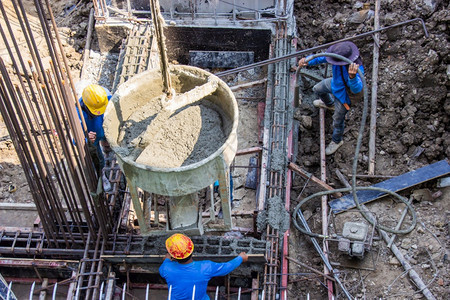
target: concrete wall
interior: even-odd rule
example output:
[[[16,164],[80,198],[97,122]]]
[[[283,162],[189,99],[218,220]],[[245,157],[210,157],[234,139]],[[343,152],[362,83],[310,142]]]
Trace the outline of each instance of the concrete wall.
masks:
[[[217,0],[160,0],[160,5],[164,12],[168,12],[172,9],[178,12],[191,12],[191,8],[195,7],[197,13],[215,13],[231,13],[234,1],[236,5],[236,10],[241,11],[260,10],[275,6],[275,0],[225,0],[225,2]],[[150,10],[148,0],[131,0],[132,9],[139,10]]]
[[[189,27],[169,27],[165,28],[166,44],[170,60],[175,60],[182,64],[189,64],[189,50],[206,51],[253,51],[255,62],[267,59],[269,54],[269,46],[271,42],[271,32],[267,30],[235,29],[227,28],[211,28]]]

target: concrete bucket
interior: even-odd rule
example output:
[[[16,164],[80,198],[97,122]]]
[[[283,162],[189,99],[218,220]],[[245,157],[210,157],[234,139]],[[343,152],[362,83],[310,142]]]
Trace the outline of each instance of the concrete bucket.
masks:
[[[169,68],[172,85],[172,95],[169,99],[163,91],[163,84],[160,70],[151,70],[141,73],[119,86],[109,103],[105,113],[104,128],[106,137],[116,155],[119,165],[127,180],[142,234],[151,234],[149,226],[150,220],[143,219],[145,208],[139,199],[136,188],[152,193],[170,197],[169,206],[169,224],[167,230],[199,229],[202,234],[201,221],[201,210],[199,213],[197,192],[219,180],[225,226],[231,230],[231,209],[229,201],[229,166],[234,158],[237,148],[238,107],[233,94],[227,85],[217,77],[201,69],[188,66],[174,65]]]

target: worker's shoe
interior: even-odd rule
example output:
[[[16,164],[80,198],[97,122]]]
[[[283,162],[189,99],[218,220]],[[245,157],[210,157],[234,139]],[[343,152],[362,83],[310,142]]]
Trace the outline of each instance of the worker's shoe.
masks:
[[[339,147],[343,145],[343,141],[342,141],[338,143],[333,142],[335,141],[331,141],[329,145],[326,147],[325,152],[326,155],[330,155],[336,152]]]
[[[328,109],[334,111],[335,109],[334,105],[333,104],[329,106],[324,103],[321,99],[318,99],[313,101],[313,104],[315,107]]]

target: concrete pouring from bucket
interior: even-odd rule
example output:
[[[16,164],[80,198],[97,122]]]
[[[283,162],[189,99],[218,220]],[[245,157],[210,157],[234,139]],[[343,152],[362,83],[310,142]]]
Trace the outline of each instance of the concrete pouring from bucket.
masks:
[[[226,227],[231,229],[231,209],[229,201],[229,166],[234,158],[237,148],[238,106],[233,94],[227,85],[217,77],[199,68],[188,66],[170,65],[170,73],[174,95],[171,99],[166,100],[160,70],[150,70],[135,76],[118,87],[105,112],[104,127],[106,137],[117,157],[119,165],[126,177],[129,184],[133,203],[142,233],[148,232],[149,220],[145,220],[136,190],[137,186],[147,192],[171,197],[170,212],[176,222],[167,229],[191,228],[202,221],[197,209],[194,213],[192,208],[198,201],[196,195],[191,195],[219,180],[220,185],[224,190],[222,205]],[[189,218],[178,218],[189,207]],[[189,203],[188,207],[184,207],[183,203]]]

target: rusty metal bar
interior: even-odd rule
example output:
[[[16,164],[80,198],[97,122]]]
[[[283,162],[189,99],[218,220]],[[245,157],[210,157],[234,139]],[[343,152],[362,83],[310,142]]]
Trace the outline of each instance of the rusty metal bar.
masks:
[[[100,273],[103,267],[103,260],[101,259],[99,259],[97,270],[98,275],[96,277],[95,281],[93,294],[92,299],[97,299],[102,296],[100,291],[100,295],[98,295],[99,291],[99,286],[101,278],[101,274]],[[101,249],[99,255],[100,253],[100,258],[102,254],[103,255],[105,249],[106,243],[106,239],[103,237]],[[103,286],[103,281],[102,284]]]
[[[85,271],[86,267],[86,263],[85,259],[87,259],[89,255],[89,252],[91,235],[89,232],[86,245],[84,252],[83,259],[81,263],[80,269],[77,275],[78,277],[77,285],[76,287],[75,300],[78,300],[80,297],[80,289],[82,286],[84,276],[82,275]]]
[[[28,21],[24,12],[23,5],[21,1],[18,2],[23,15],[23,20],[22,20],[14,0],[13,2],[14,6],[19,19],[23,21],[18,23],[21,24],[25,38],[32,54],[35,64],[37,72],[35,72],[39,77],[41,83],[41,87],[39,89],[39,84],[37,85],[39,94],[42,99],[46,98],[48,100],[54,100],[55,94],[54,84],[49,83],[49,75],[46,76],[42,63],[39,58],[39,55],[35,55],[38,53],[37,47],[32,36]],[[62,65],[58,60],[58,55],[52,51],[56,49],[50,37],[51,36],[49,27],[48,27],[43,16],[43,9],[39,6],[40,2],[35,2],[37,8],[45,38],[46,38],[47,44],[49,48],[50,55],[52,56],[54,61],[58,63],[58,67]],[[48,199],[52,207],[56,207],[52,211],[57,217],[59,213],[59,215],[64,224],[63,227],[60,220],[58,223],[60,228],[69,228],[65,218],[64,214],[60,211],[58,202],[54,201],[49,197]],[[69,95],[65,92],[65,88],[61,88],[62,85],[61,80],[62,82],[61,75],[64,80],[64,72],[54,67],[54,75],[56,78],[59,85],[60,94],[67,97]],[[54,152],[53,153],[53,165],[56,166],[55,171],[56,175],[60,175],[58,173],[59,158],[58,154],[60,154],[55,150],[51,149],[50,153]],[[55,110],[56,104],[52,103],[52,101],[44,101],[49,104],[49,107],[53,116],[59,116]],[[91,225],[91,229],[95,229],[94,228],[91,223],[89,210],[85,210],[86,219],[89,225]],[[63,193],[66,193],[66,197],[71,192],[67,192],[63,184],[60,183]],[[82,136],[78,135],[79,145],[83,144],[84,140]],[[80,184],[77,189],[82,196],[84,190]],[[70,161],[71,154],[67,149],[63,149]],[[65,135],[61,128],[58,133],[60,137],[64,137]],[[49,145],[53,144],[50,136],[46,136],[49,141]],[[58,121],[55,125],[57,125],[57,130],[60,123],[65,124],[65,122]],[[22,65],[25,75],[26,73],[26,68],[22,61]],[[72,219],[79,222],[80,218],[78,215],[78,220],[72,215]],[[79,176],[72,172],[73,178],[77,178]],[[32,89],[32,85],[30,82],[29,85],[30,89]],[[52,194],[56,195],[54,188]],[[49,186],[54,186],[50,181]],[[79,172],[83,172],[83,168],[82,167]],[[40,123],[45,124],[45,120]],[[33,97],[35,97],[33,91],[32,93]],[[43,171],[45,171],[49,173],[48,169]],[[74,206],[69,204],[68,207]],[[45,178],[46,173],[43,173]],[[45,220],[45,215],[44,218],[40,218]],[[23,90],[27,90],[24,87]],[[61,145],[64,147],[64,143]],[[90,168],[84,168],[88,170]],[[41,119],[43,119],[41,114]],[[89,194],[87,198],[89,199]],[[80,230],[82,228],[79,226]],[[43,93],[42,95],[41,88]],[[35,77],[35,81],[37,82]],[[44,109],[46,108],[44,105]],[[48,116],[48,110],[47,113]]]
[[[321,107],[319,111],[320,119],[320,156],[321,176],[321,180],[326,183],[326,167],[325,144],[325,109]],[[321,199],[322,223],[322,234],[326,236],[328,233],[328,220],[327,222],[328,209],[327,196],[322,196]],[[325,278],[328,290],[328,299],[330,300],[334,299],[333,290],[333,286],[332,281]],[[328,259],[328,241],[324,239],[323,244],[323,253],[324,257]],[[329,275],[330,271],[325,264],[324,267],[324,274]]]
[[[422,18],[417,18],[401,22],[375,30],[364,33],[354,36],[338,40],[328,43],[310,48],[298,51],[294,53],[289,54],[262,61],[252,64],[240,67],[233,69],[215,73],[215,75],[221,77],[257,67],[263,66],[274,63],[304,55],[310,53],[315,52],[319,50],[325,49],[334,44],[345,41],[350,41],[373,35],[373,34],[391,29],[397,27],[406,25],[417,21],[421,22],[422,27],[424,31],[426,37],[428,37],[428,32],[426,28],[425,23]]]
[[[162,78],[164,86],[164,91],[170,99],[172,93],[172,85],[170,76],[169,71],[169,64],[168,60],[164,34],[163,29],[164,20],[161,14],[160,9],[159,0],[150,0],[150,4],[152,16],[153,25],[154,25],[158,48],[159,48],[160,62],[160,67],[162,74]]]
[[[98,233],[97,240],[95,246],[93,259],[89,261],[91,261],[91,266],[90,273],[88,281],[86,294],[85,299],[89,299],[91,295],[92,289],[91,291],[92,285],[92,283],[94,279],[94,276],[92,275],[98,276],[99,274],[99,272],[95,272],[96,261],[97,259],[100,244],[101,236],[103,235],[99,234]]]
[[[81,113],[81,108],[79,103],[76,99],[76,92],[71,73],[62,70],[70,70],[67,61],[57,28],[57,25],[54,19],[51,7],[48,0],[46,0],[48,13],[53,26],[53,30],[60,52],[64,64],[64,68],[57,53],[55,44],[52,38],[52,32],[49,25],[44,17],[44,8],[40,0],[35,0],[35,2],[39,17],[41,21],[41,24],[47,44],[53,63],[59,67],[55,69],[61,71],[55,74],[57,81],[67,82],[66,74],[68,77],[72,93],[67,93],[65,99],[70,99],[73,105],[73,101]],[[84,168],[86,168],[88,180],[87,182],[91,190],[95,190],[97,179],[96,181],[95,173],[92,167],[92,162],[89,155],[87,154]],[[80,117],[82,122],[85,136],[87,136],[87,128],[84,119],[80,112]]]
[[[30,189],[32,193],[33,197],[37,204],[38,210],[44,218],[43,223],[44,230],[48,236],[56,237],[53,232],[56,228],[53,223],[47,221],[51,219],[49,209],[46,205],[43,197],[45,194],[39,181],[35,181],[34,178],[38,178],[30,153],[25,147],[26,145],[21,129],[15,117],[15,113],[12,109],[5,84],[2,78],[0,78],[1,102],[0,109],[5,122],[18,155],[25,172],[24,172],[30,185]],[[4,79],[10,81],[2,59],[0,57],[0,71]],[[11,92],[11,88],[8,89],[11,96],[15,96]],[[11,84],[9,81],[8,83],[9,87]]]

